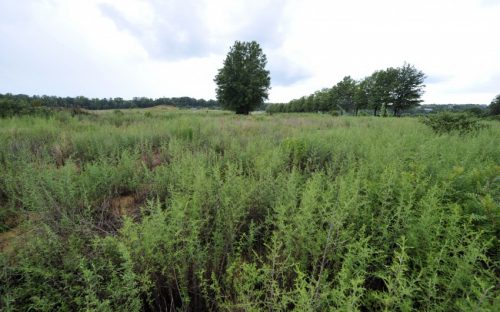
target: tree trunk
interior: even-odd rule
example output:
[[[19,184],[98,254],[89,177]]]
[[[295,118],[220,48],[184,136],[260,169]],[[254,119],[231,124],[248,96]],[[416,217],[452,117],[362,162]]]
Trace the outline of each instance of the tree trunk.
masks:
[[[236,114],[247,115],[249,115],[249,110],[245,109],[237,109],[236,112]]]

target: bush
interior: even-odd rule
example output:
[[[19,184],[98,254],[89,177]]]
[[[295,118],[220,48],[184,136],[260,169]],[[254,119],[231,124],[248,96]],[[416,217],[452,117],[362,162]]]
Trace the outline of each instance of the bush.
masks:
[[[485,125],[481,124],[480,119],[467,113],[440,112],[436,114],[427,116],[421,120],[424,124],[432,128],[433,131],[438,134],[453,133],[458,133],[462,135],[469,133],[475,132],[485,127]]]
[[[341,116],[341,112],[337,110],[332,110],[328,113],[330,113],[330,115],[335,117],[337,116]]]

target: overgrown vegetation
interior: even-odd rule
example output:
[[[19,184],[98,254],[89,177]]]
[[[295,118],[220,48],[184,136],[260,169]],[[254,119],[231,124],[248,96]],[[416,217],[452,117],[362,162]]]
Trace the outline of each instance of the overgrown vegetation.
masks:
[[[481,123],[481,120],[475,116],[469,113],[461,113],[443,112],[438,113],[429,115],[421,119],[422,122],[432,128],[433,131],[438,134],[451,133],[458,133],[463,135],[466,134],[479,131],[485,127],[485,124]]]
[[[499,270],[500,129],[497,122],[486,121],[490,126],[473,136],[437,135],[417,120],[406,118],[340,117],[294,114],[239,116],[218,112],[139,111],[85,115],[59,112],[47,117],[22,116],[0,120],[0,306],[2,311],[70,311],[81,310],[104,311],[329,311],[496,311],[500,305]]]

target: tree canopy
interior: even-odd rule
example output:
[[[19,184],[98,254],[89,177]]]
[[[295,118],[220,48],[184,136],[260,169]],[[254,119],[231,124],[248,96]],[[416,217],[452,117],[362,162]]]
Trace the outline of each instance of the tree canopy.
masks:
[[[396,79],[393,88],[393,94],[394,98],[392,103],[394,115],[400,115],[401,111],[407,109],[417,106],[421,103],[421,97],[424,92],[423,88],[425,87],[424,82],[426,76],[422,71],[418,70],[412,65],[405,63],[403,66],[396,69]]]
[[[270,88],[270,73],[265,68],[267,61],[266,57],[258,43],[254,41],[250,42],[244,42],[236,41],[229,51],[221,69],[220,68],[214,80],[217,85],[216,93],[218,102],[226,109],[232,110],[239,114],[246,114],[262,105],[268,97],[268,91]]]
[[[357,81],[349,76],[345,77],[333,87],[320,90],[308,96],[293,100],[286,104],[274,105],[269,105],[268,110],[272,112],[291,112],[338,111],[351,113],[357,115],[360,109],[372,109],[374,115],[378,115],[382,109],[387,110],[392,110],[392,115],[399,116],[403,112],[421,104],[421,98],[424,92],[424,86],[425,74],[411,65],[406,63],[402,66],[397,68],[390,67],[384,70],[378,70],[369,76]]]
[[[490,114],[491,115],[500,115],[500,94],[494,98],[489,106]]]

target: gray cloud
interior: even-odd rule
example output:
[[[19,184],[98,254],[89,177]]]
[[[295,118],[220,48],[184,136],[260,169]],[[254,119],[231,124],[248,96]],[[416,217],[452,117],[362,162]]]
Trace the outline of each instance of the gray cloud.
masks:
[[[179,59],[206,55],[210,50],[209,36],[206,36],[206,23],[202,17],[203,6],[197,1],[179,1],[171,0],[167,1],[151,0],[149,2],[154,11],[154,17],[149,26],[139,25],[130,20],[115,7],[108,4],[101,4],[100,7],[102,14],[113,21],[119,29],[127,31],[141,42],[150,55],[154,58]]]
[[[117,7],[102,2],[99,7],[103,15],[113,21],[120,30],[126,31],[139,40],[144,47],[153,58],[174,60],[206,56],[212,53],[226,53],[227,44],[236,40],[245,41],[256,40],[266,49],[273,49],[279,47],[283,41],[283,32],[284,26],[283,9],[286,2],[283,0],[265,1],[257,3],[243,5],[243,10],[229,17],[238,21],[237,25],[223,25],[229,30],[226,36],[210,32],[210,23],[219,21],[210,20],[210,16],[205,15],[204,10],[210,3],[205,4],[201,1],[191,0],[178,1],[174,0],[161,1],[157,0],[148,0],[154,12],[154,17],[147,26],[137,24],[127,18]],[[228,11],[221,7],[222,14],[233,14]]]
[[[283,42],[285,33],[284,30],[287,26],[288,21],[284,17],[284,12],[286,1],[282,0],[278,0],[261,3],[260,7],[258,6],[253,7],[248,16],[247,21],[242,29],[238,30],[235,36],[238,36],[239,40],[249,41],[254,40],[258,42],[266,49],[274,49],[280,47]]]
[[[114,22],[118,29],[130,32],[134,36],[141,36],[142,31],[137,26],[130,22],[113,6],[106,3],[99,4],[99,8],[103,14]]]
[[[271,77],[271,81],[272,85],[277,86],[289,86],[306,79],[312,76],[310,72],[304,68],[298,65],[282,56],[278,55],[271,55],[268,59],[268,68],[270,71]]]

